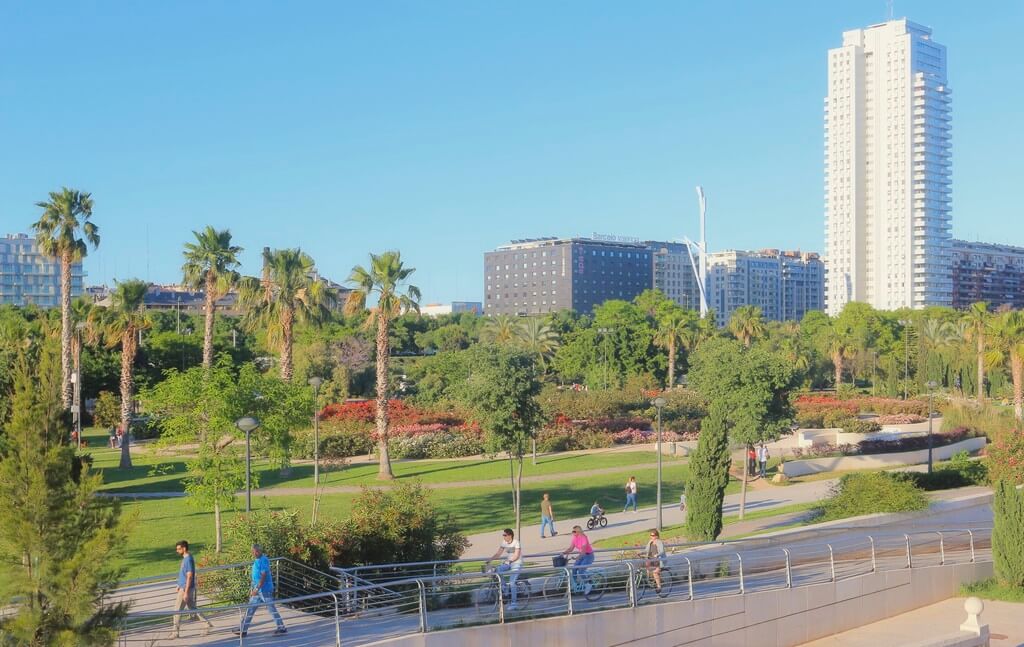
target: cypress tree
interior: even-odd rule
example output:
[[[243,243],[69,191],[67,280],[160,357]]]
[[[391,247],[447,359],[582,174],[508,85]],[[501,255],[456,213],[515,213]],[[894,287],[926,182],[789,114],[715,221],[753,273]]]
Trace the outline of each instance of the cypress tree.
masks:
[[[31,356],[22,355],[16,363],[12,415],[6,427],[6,446],[0,461],[0,555],[6,576],[2,592],[15,603],[16,613],[0,621],[0,644],[41,646],[60,645],[112,645],[116,637],[116,627],[127,608],[122,605],[105,605],[102,599],[107,587],[117,583],[123,572],[110,562],[116,546],[122,546],[126,536],[119,522],[118,504],[95,497],[102,480],[84,466],[78,478],[74,478],[75,450],[69,446],[70,425],[61,401],[60,357],[54,345],[46,343]]]
[[[687,505],[686,534],[692,540],[714,541],[722,531],[722,509],[725,490],[728,484],[730,457],[728,439],[728,431],[724,415],[713,405],[707,417],[703,419],[697,448],[690,460],[690,471],[686,486],[686,501]]]
[[[995,574],[997,578],[1002,584],[1019,588],[1024,586],[1024,493],[1008,481],[1001,480],[996,484],[993,501],[994,523],[991,540]]]

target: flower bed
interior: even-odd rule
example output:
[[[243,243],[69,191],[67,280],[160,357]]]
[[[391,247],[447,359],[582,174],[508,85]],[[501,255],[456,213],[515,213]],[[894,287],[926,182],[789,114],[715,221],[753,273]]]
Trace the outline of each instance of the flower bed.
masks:
[[[891,440],[865,440],[855,444],[845,444],[841,445],[829,444],[817,444],[810,448],[795,448],[792,455],[796,458],[818,458],[903,452],[924,449],[928,447],[928,435],[915,435]],[[978,435],[966,429],[962,428],[950,432],[938,433],[933,434],[933,448],[955,443]]]
[[[918,424],[928,420],[923,416],[912,414],[890,414],[878,416],[875,420],[879,425],[897,425]]]

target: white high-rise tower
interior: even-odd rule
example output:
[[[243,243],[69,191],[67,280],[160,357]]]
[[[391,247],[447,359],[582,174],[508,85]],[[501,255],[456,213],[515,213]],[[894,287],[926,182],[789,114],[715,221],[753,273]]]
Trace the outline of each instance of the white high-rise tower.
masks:
[[[828,51],[828,95],[825,100],[826,188],[825,228],[827,275],[826,301],[828,313],[837,314],[848,301],[861,301],[882,309],[952,304],[952,287],[950,245],[950,90],[947,85],[945,46],[933,42],[929,28],[901,19],[843,33],[843,46]]]

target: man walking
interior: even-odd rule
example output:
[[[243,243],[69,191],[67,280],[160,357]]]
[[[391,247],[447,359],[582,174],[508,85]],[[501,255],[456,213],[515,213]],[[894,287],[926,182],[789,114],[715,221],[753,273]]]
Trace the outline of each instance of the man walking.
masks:
[[[769,453],[767,448],[762,441],[758,449],[759,474],[763,480],[766,476],[767,463],[769,458]]]
[[[286,633],[286,629],[282,619],[273,602],[274,585],[271,573],[269,560],[259,544],[255,544],[251,547],[254,560],[251,572],[251,586],[249,606],[244,617],[239,631],[233,632],[242,636],[247,636],[247,631],[257,608],[261,604],[265,604],[277,626],[274,635],[281,635]]]
[[[185,539],[176,543],[176,552],[182,559],[177,580],[177,591],[175,607],[174,611],[192,610],[195,614],[186,614],[176,613],[172,619],[172,630],[168,638],[173,639],[179,638],[179,629],[182,615],[193,615],[207,625],[202,635],[207,635],[213,627],[213,623],[197,612],[196,597],[196,569],[194,559],[189,550],[189,543]]]
[[[541,538],[545,538],[544,532],[546,527],[550,526],[550,534],[552,537],[557,535],[554,526],[554,517],[552,505],[549,497],[549,493],[545,492],[542,497],[541,506]]]

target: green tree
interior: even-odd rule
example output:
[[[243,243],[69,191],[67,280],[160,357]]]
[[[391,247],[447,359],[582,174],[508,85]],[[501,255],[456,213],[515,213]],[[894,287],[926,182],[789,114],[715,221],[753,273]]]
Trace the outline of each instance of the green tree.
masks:
[[[61,401],[62,385],[59,360],[55,343],[35,357],[21,356],[17,362],[13,416],[6,428],[7,443],[0,465],[0,557],[7,566],[4,575],[4,594],[19,599],[14,614],[0,619],[0,642],[6,645],[114,645],[117,627],[128,608],[124,604],[104,605],[103,596],[124,573],[112,557],[127,541],[117,501],[96,497],[103,477],[90,473],[86,464],[76,478],[75,451],[66,443],[70,429]]]
[[[690,539],[700,541],[714,541],[721,532],[724,495],[729,479],[730,454],[727,427],[724,413],[719,406],[712,405],[707,416],[702,419],[698,445],[688,462],[690,469],[686,483],[687,508],[686,523],[686,533]]]
[[[986,302],[982,301],[973,303],[964,314],[961,320],[967,324],[965,337],[969,341],[973,341],[976,347],[977,385],[977,399],[979,403],[984,401],[985,356],[987,351],[986,342],[986,334],[991,316],[988,309],[990,305]]]
[[[313,258],[297,249],[265,250],[263,254],[264,271],[262,278],[247,277],[240,280],[240,301],[247,310],[245,325],[251,330],[261,327],[266,328],[268,344],[280,351],[280,376],[287,381],[291,381],[293,373],[294,332],[296,323],[318,324],[329,318],[329,307],[335,302],[334,293],[329,290],[323,280],[317,278]]]
[[[1014,414],[1018,421],[1024,420],[1024,311],[1007,311],[992,319],[989,328],[990,350],[985,354],[989,364],[994,366],[1009,365],[1013,387]]]
[[[756,443],[774,440],[787,431],[792,419],[792,409],[788,400],[788,391],[794,387],[794,370],[785,357],[764,347],[745,348],[732,340],[716,340],[701,347],[694,356],[694,363],[690,373],[690,382],[704,398],[713,403],[712,409],[718,411],[727,427],[730,439],[746,449]],[[744,460],[739,517],[744,517],[746,482],[748,475],[748,461]]]
[[[744,305],[734,309],[728,323],[728,330],[748,349],[751,345],[752,341],[763,336],[765,332],[765,327],[761,310],[758,306]]]
[[[1024,586],[1024,493],[1009,481],[1001,480],[996,483],[993,501],[993,512],[994,522],[991,541],[995,574],[1002,584],[1019,589]]]
[[[111,298],[110,308],[98,308],[94,311],[92,325],[102,331],[102,335],[109,347],[120,347],[120,384],[121,428],[123,432],[120,468],[129,470],[132,466],[129,445],[129,432],[134,406],[134,366],[139,344],[141,332],[149,328],[151,324],[148,316],[144,309],[144,301],[148,287],[145,282],[138,280],[129,280],[117,284]]]
[[[208,369],[213,365],[213,338],[216,301],[239,284],[240,276],[236,270],[239,265],[238,256],[243,248],[231,244],[231,234],[228,229],[218,230],[208,225],[202,232],[192,231],[196,241],[185,244],[184,258],[185,262],[182,267],[184,283],[191,288],[204,291],[205,307],[205,318],[203,344],[203,366]]]
[[[512,344],[520,337],[520,327],[518,319],[509,315],[504,314],[500,314],[488,318],[480,332],[480,339],[482,343],[505,344]]]
[[[100,392],[95,404],[93,419],[95,425],[101,427],[114,427],[118,425],[120,421],[120,402],[117,396],[108,391]]]
[[[550,360],[560,346],[559,334],[540,317],[530,317],[522,320],[521,324],[518,329],[519,346],[532,355],[543,372],[547,370]]]
[[[462,384],[460,394],[463,405],[473,413],[488,436],[488,443],[493,450],[506,452],[509,458],[510,474],[512,485],[516,535],[520,535],[521,519],[521,483],[523,467],[523,458],[544,421],[544,414],[537,400],[541,388],[533,358],[530,354],[517,349],[492,345],[481,345],[464,352],[470,371],[469,377]]]
[[[237,501],[236,493],[245,486],[245,463],[231,445],[235,438],[231,435],[226,435],[215,442],[204,442],[200,445],[198,457],[187,462],[188,473],[184,480],[185,488],[189,503],[197,507],[214,510],[215,535],[215,552],[220,553],[223,545],[221,510],[223,506],[230,505],[234,506]],[[258,487],[258,475],[251,474],[251,487]]]
[[[370,254],[370,267],[355,266],[348,280],[354,287],[345,304],[346,313],[350,315],[360,314],[366,310],[368,301],[376,296],[376,306],[372,308],[366,322],[367,328],[376,327],[376,428],[379,456],[379,466],[378,479],[394,479],[388,449],[389,426],[388,417],[388,369],[390,356],[388,331],[391,323],[400,316],[411,311],[419,313],[420,289],[410,284],[402,290],[409,277],[415,272],[415,268],[405,267],[399,251],[388,251],[378,255]]]
[[[87,256],[88,244],[96,248],[100,241],[98,226],[91,222],[93,203],[91,194],[64,187],[58,192],[50,192],[49,199],[35,204],[44,211],[39,220],[32,225],[36,235],[37,242],[42,253],[59,261],[61,269],[61,321],[62,403],[65,408],[70,408],[72,401],[71,373],[72,369],[72,341],[73,325],[71,319],[71,265]]]
[[[695,345],[697,330],[697,318],[692,311],[686,310],[670,302],[661,306],[657,314],[657,326],[654,338],[656,344],[666,350],[668,355],[668,363],[666,381],[666,388],[672,388],[675,384],[676,353],[680,347],[691,347]]]

